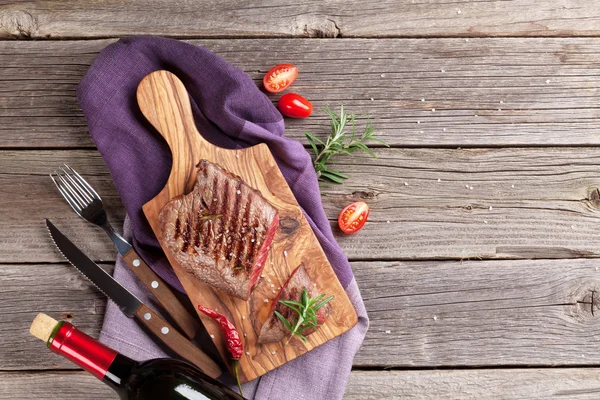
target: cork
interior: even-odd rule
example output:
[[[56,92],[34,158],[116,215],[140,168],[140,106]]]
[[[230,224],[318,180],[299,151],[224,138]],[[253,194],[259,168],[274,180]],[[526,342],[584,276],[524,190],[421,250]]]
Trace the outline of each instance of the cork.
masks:
[[[30,333],[34,336],[43,341],[46,342],[48,341],[53,331],[58,323],[58,321],[52,318],[45,314],[41,313],[36,316],[36,317],[32,323],[30,329]]]

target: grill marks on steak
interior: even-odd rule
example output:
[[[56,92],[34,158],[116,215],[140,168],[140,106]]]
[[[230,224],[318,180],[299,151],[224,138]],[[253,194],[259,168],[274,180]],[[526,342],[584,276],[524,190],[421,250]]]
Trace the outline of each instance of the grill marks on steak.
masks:
[[[291,274],[273,301],[270,310],[269,318],[262,327],[258,337],[258,344],[282,341],[286,335],[290,335],[289,331],[273,312],[277,311],[292,324],[294,319],[298,314],[279,302],[279,300],[291,300],[301,302],[301,293],[306,287],[310,298],[314,298],[320,295],[315,285],[309,277],[303,264],[300,264]],[[323,324],[330,313],[332,308],[330,302],[322,307],[317,312],[317,321],[319,325]],[[306,329],[301,332],[304,336],[312,334],[316,329]]]
[[[163,242],[182,268],[209,285],[237,297],[247,300],[260,275],[270,245],[278,225],[278,216],[274,207],[264,199],[260,193],[243,182],[240,178],[205,160],[201,160],[197,165],[198,169],[197,181],[191,193],[174,198],[161,209],[158,217],[163,237]]]

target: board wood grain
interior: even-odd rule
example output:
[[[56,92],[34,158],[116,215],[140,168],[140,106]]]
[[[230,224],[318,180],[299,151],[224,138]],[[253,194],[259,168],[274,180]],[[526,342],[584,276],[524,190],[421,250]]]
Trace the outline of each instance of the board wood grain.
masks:
[[[413,1],[409,0],[331,0],[323,2],[308,2],[261,0],[254,2],[209,0],[200,2],[180,0],[146,0],[142,8],[135,0],[121,0],[115,3],[98,0],[21,0],[4,3],[0,8],[0,37],[27,39],[79,38],[110,37],[133,35],[165,35],[179,37],[370,37],[375,38],[392,37],[487,36],[560,36],[581,35],[590,36],[599,34],[600,14],[594,0],[546,0],[541,4],[535,0],[504,1],[500,0],[473,0],[465,2],[430,0]]]
[[[595,259],[569,259],[563,260],[422,261],[402,262],[353,262],[352,266],[370,319],[370,325],[366,338],[353,363],[353,367],[358,369],[483,367],[487,369],[509,367],[591,367],[600,365],[598,350],[600,343],[600,263]],[[106,298],[68,264],[57,264],[0,264],[0,370],[53,370],[75,367],[71,362],[44,349],[43,344],[28,333],[31,321],[40,311],[59,319],[67,319],[93,337],[97,337],[104,317]],[[596,299],[592,307],[592,290]],[[40,287],[53,289],[44,292]],[[108,273],[113,268],[106,265]]]
[[[143,211],[177,275],[193,304],[201,304],[226,315],[243,335],[245,353],[240,360],[240,378],[243,382],[252,380],[341,334],[352,328],[357,323],[357,315],[295,199],[267,146],[263,143],[246,149],[230,150],[217,147],[202,138],[195,125],[190,104],[189,96],[182,82],[172,73],[165,71],[156,71],[145,77],[138,86],[137,97],[142,113],[166,140],[173,154],[173,164],[169,178],[165,186],[159,194],[143,206]],[[269,252],[263,274],[249,301],[233,298],[206,285],[179,266],[170,250],[163,244],[158,215],[163,206],[175,196],[189,193],[195,185],[197,172],[196,165],[201,159],[208,160],[241,177],[244,182],[256,189],[278,210],[280,223]],[[282,287],[292,270],[304,263],[310,278],[317,283],[320,292],[335,296],[331,303],[332,311],[323,325],[304,342],[294,338],[287,347],[281,343],[257,344],[257,336],[268,317],[276,287]],[[199,315],[225,361],[230,359],[226,344],[217,324],[200,312]]]
[[[329,132],[328,116],[322,110],[328,105],[335,109],[344,103],[346,110],[371,116],[378,136],[394,147],[598,146],[600,125],[600,77],[596,67],[600,62],[600,43],[595,38],[472,38],[468,40],[453,38],[420,40],[399,39],[377,40],[355,39],[334,40],[286,39],[219,39],[191,40],[191,44],[203,46],[249,74],[259,86],[269,67],[284,60],[295,63],[301,72],[292,89],[311,100],[315,110],[310,118],[285,121],[287,136],[307,144],[304,133],[308,131],[321,138]],[[115,40],[86,41],[0,41],[0,148],[93,148],[86,122],[77,102],[75,91],[78,83],[99,51]],[[275,103],[279,95],[269,95]]]
[[[351,260],[446,259],[559,258],[600,257],[600,235],[596,235],[600,203],[600,148],[564,148],[448,149],[375,149],[376,159],[358,154],[340,159],[335,167],[351,176],[343,185],[326,185],[321,188],[323,205],[334,226],[334,234],[343,251]],[[0,262],[63,262],[62,256],[55,252],[44,230],[44,218],[52,218],[69,237],[86,237],[78,245],[96,261],[114,261],[116,253],[113,245],[101,229],[93,227],[78,217],[60,195],[46,174],[65,161],[87,178],[105,200],[111,222],[121,227],[125,213],[109,173],[100,155],[94,150],[51,150],[19,151],[0,151],[0,209],[6,212],[0,220]],[[338,213],[346,204],[359,200],[366,201],[371,208],[369,221],[357,235],[344,235],[335,228]]]
[[[597,400],[600,393],[600,386],[598,379],[600,368],[560,368],[532,369],[514,369],[454,370],[392,371],[370,371],[352,370],[344,398],[346,400],[439,400],[443,399],[478,400],[512,400],[516,399],[539,400],[557,399],[580,400]],[[45,399],[49,393],[59,396],[68,393],[69,400],[114,400],[115,392],[84,371],[32,372],[8,372],[0,373],[0,400],[16,400]]]

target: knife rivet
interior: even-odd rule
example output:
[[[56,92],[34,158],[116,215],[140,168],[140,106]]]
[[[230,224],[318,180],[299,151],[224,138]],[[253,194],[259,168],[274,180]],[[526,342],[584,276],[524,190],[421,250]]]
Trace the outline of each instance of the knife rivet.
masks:
[[[159,286],[158,282],[156,281],[152,281],[151,283],[151,287],[155,289]]]
[[[161,329],[161,333],[166,334],[168,334],[169,330],[169,328],[167,327],[162,327]]]
[[[141,264],[139,259],[134,259],[132,263],[134,267],[139,267],[140,265]]]
[[[146,320],[150,320],[151,318],[151,314],[149,313],[145,313],[144,315],[144,319]]]

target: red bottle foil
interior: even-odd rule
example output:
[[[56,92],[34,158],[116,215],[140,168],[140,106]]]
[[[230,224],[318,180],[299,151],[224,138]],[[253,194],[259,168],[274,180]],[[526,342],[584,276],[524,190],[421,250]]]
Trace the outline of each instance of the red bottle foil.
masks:
[[[102,380],[116,356],[117,352],[107,347],[96,340],[75,328],[71,323],[64,322],[54,336],[49,344],[49,348],[54,352],[72,361],[98,378]]]

